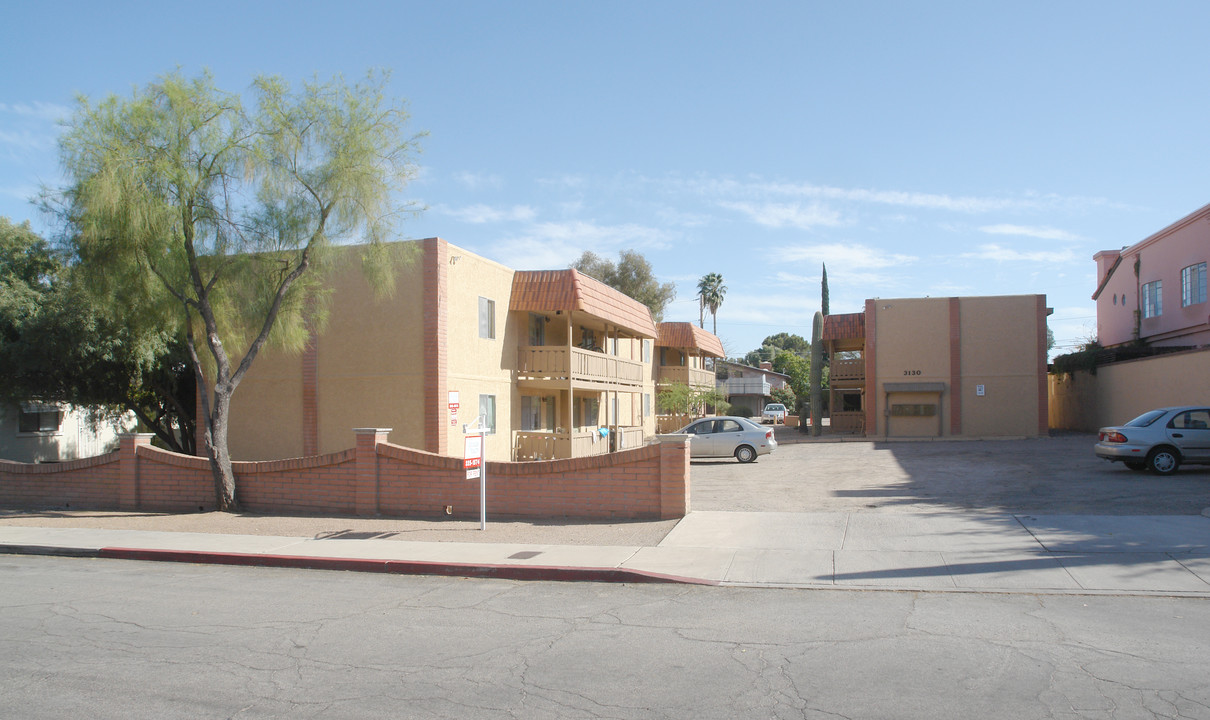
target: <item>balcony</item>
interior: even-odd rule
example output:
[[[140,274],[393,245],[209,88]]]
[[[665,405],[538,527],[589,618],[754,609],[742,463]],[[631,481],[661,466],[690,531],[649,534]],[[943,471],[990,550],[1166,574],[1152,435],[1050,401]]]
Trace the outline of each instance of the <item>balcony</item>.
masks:
[[[716,380],[714,372],[685,366],[659,366],[658,371],[658,383],[663,384],[670,384],[679,382],[695,388],[714,389]]]
[[[831,383],[840,383],[859,384],[865,381],[865,358],[853,358],[839,359],[833,358],[830,364],[830,373],[829,377]]]
[[[730,396],[735,395],[752,395],[767,396],[771,395],[772,389],[772,385],[767,381],[762,378],[756,377],[748,378],[729,378],[725,380],[721,388],[722,392],[726,395]]]
[[[520,348],[517,373],[518,381],[528,387],[545,387],[553,389],[563,389],[568,387],[589,389],[642,388],[645,374],[644,363],[590,350],[560,346],[525,346]]]
[[[610,450],[610,438],[601,436],[594,427],[570,432],[562,431],[521,431],[516,433],[514,458],[518,461],[561,459],[585,457],[608,454]],[[643,446],[646,440],[642,427],[619,427],[615,431],[621,442],[617,450],[635,449]]]

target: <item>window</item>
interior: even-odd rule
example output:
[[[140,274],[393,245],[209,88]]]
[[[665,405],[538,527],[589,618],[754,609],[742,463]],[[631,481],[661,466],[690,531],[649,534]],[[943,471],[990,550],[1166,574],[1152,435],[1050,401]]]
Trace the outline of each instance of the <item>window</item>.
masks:
[[[1199,410],[1193,410],[1184,412],[1178,415],[1169,423],[1169,427],[1176,429],[1197,430],[1205,430],[1210,429],[1210,410],[1201,409]]]
[[[643,413],[644,417],[651,417],[651,396],[649,393],[645,393],[643,397],[644,397],[643,406]]]
[[[545,339],[545,330],[548,319],[542,315],[531,313],[529,315],[528,338],[530,346],[542,346],[546,344]]]
[[[1142,318],[1159,317],[1162,313],[1162,281],[1157,280],[1150,283],[1144,284],[1141,289],[1142,311]]]
[[[1203,262],[1182,269],[1181,273],[1182,291],[1182,306],[1188,306],[1206,301],[1206,275],[1207,263]]]
[[[660,366],[667,366],[667,347],[660,347],[659,358],[659,362]]]
[[[495,339],[494,320],[494,301],[483,297],[479,297],[479,338]]]
[[[650,364],[652,355],[652,341],[645,338],[642,342],[642,361]]]
[[[555,400],[554,396],[541,397],[537,396],[522,396],[522,431],[553,431],[555,427]]]
[[[580,402],[575,405],[576,415],[574,423],[577,427],[596,427],[599,423],[599,399],[595,398],[582,398]]]
[[[479,395],[479,415],[483,417],[484,426],[487,428],[486,434],[495,434],[496,430],[496,397],[493,395]]]
[[[62,414],[58,408],[52,405],[46,405],[38,403],[22,403],[18,424],[18,433],[57,433],[60,429]]]

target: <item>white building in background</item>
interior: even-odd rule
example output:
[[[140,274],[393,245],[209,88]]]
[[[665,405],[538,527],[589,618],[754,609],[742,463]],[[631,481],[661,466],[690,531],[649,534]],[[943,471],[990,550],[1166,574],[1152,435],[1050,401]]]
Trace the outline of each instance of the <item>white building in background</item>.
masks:
[[[133,430],[136,424],[132,414],[115,421],[92,422],[86,410],[61,403],[21,402],[0,405],[0,459],[30,463],[60,462],[101,455],[116,449],[119,434]]]

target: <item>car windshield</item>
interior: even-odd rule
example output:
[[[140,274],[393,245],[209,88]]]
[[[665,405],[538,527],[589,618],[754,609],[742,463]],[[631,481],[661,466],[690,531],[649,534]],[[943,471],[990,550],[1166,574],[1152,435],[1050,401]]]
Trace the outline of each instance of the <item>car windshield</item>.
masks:
[[[784,405],[776,404],[771,404],[766,406],[766,411],[781,411],[785,410]]]
[[[1163,410],[1154,410],[1143,414],[1126,423],[1123,427],[1147,427],[1166,414]]]

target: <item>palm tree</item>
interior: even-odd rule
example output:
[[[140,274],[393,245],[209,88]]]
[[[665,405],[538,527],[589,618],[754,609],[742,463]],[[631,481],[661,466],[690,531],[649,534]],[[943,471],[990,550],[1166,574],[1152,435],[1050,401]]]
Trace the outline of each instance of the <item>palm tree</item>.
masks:
[[[701,314],[699,318],[699,325],[704,328],[704,311],[707,307],[712,314],[713,322],[713,331],[717,335],[717,310],[721,305],[727,290],[723,284],[724,278],[719,273],[709,273],[700,279],[698,285]]]

